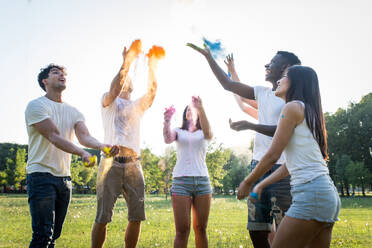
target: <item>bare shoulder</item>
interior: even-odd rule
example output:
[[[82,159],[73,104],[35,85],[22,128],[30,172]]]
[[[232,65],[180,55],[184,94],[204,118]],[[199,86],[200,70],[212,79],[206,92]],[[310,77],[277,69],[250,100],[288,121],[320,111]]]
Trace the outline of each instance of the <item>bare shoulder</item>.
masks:
[[[110,97],[110,92],[106,92],[102,95],[101,102],[103,108],[104,106],[104,108],[111,104],[115,99],[115,97],[114,99],[111,95]]]
[[[286,117],[287,117],[293,120],[298,124],[302,122],[304,118],[304,109],[303,105],[299,102],[297,102],[293,101],[293,102],[286,103],[282,111],[281,117],[282,119]]]

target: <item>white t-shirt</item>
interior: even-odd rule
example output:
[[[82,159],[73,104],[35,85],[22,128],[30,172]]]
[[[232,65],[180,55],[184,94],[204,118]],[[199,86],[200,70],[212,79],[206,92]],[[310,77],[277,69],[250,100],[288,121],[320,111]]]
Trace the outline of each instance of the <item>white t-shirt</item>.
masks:
[[[254,89],[255,98],[258,104],[258,123],[264,125],[277,125],[281,112],[285,104],[284,100],[276,96],[274,92],[271,88],[260,86],[255,86]],[[260,161],[265,154],[268,150],[270,146],[272,141],[272,137],[261,134],[257,132],[255,138],[253,152],[253,159]],[[276,163],[279,164],[284,164],[285,160],[283,153]]]
[[[192,176],[205,176],[209,177],[207,166],[205,161],[208,141],[204,138],[204,134],[202,130],[198,130],[194,132],[190,132],[179,128],[174,129],[177,133],[177,142],[176,140],[177,148],[177,161],[173,171],[173,177]]]
[[[104,131],[104,143],[109,144],[122,146],[133,149],[137,154],[140,154],[140,121],[144,113],[144,107],[141,106],[140,98],[135,101],[127,100],[119,97],[115,97],[117,98],[109,105],[105,107],[101,104],[102,108],[102,116]]]
[[[64,152],[51,143],[34,128],[33,124],[38,123],[48,118],[52,120],[58,129],[62,137],[70,141],[73,141],[74,130],[75,124],[80,121],[84,121],[84,117],[77,109],[66,103],[61,103],[53,101],[44,96],[42,96],[29,102],[26,109],[25,114],[26,125],[29,138],[28,145],[28,159],[26,169],[27,174],[35,172],[47,172],[52,174],[55,176],[70,176],[70,170],[71,154]]]
[[[310,181],[322,175],[329,174],[328,168],[320,150],[319,144],[318,144],[307,125],[305,117],[303,122],[296,127],[291,137],[289,142],[285,148],[284,152],[286,157],[286,166],[291,176],[291,186],[295,185],[305,183]],[[304,103],[300,101],[295,101],[301,103],[303,107],[305,107]]]

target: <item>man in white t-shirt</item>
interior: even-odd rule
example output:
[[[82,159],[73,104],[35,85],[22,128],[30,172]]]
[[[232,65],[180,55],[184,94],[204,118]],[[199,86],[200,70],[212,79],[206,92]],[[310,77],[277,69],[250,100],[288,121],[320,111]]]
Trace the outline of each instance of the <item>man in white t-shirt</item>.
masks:
[[[272,88],[259,86],[254,87],[238,82],[233,82],[229,77],[218,65],[211,55],[207,48],[202,49],[192,44],[188,45],[205,56],[212,70],[219,81],[225,89],[247,99],[256,100],[258,105],[258,124],[254,124],[247,121],[230,122],[231,128],[237,131],[251,129],[257,132],[255,138],[253,156],[251,164],[251,172],[270,147],[271,143],[281,111],[285,104],[283,100],[275,96],[274,93],[277,87],[277,82],[284,74],[288,67],[297,64],[301,64],[300,60],[293,53],[282,51],[278,51],[271,61],[265,65],[266,71],[265,80],[272,84]],[[263,192],[259,201],[252,203],[248,200],[248,222],[247,227],[253,244],[255,248],[270,247],[269,238],[269,234],[272,229],[272,223],[275,219],[275,224],[279,225],[281,220],[291,204],[290,187],[290,179],[287,177],[272,185]],[[271,174],[285,162],[283,153],[280,158],[276,163],[271,170],[266,173],[257,183]],[[238,77],[235,71],[230,71],[234,79]]]
[[[84,117],[77,109],[62,101],[62,91],[66,88],[65,69],[61,66],[50,64],[46,68],[42,69],[38,76],[38,81],[41,88],[46,91],[46,95],[33,100],[28,104],[25,113],[26,126],[29,138],[28,147],[28,158],[26,170],[27,174],[26,179],[27,183],[28,199],[32,221],[32,227],[33,233],[30,247],[54,247],[56,239],[60,236],[70,200],[72,187],[70,170],[71,154],[75,154],[81,157],[84,162],[90,163],[91,154],[72,143],[73,135],[75,133],[81,145],[91,148],[103,150],[104,147],[110,147],[112,146],[102,144],[92,137],[84,123]],[[111,155],[115,155],[118,151],[118,147],[112,147],[111,151]]]
[[[104,142],[109,143],[117,144],[120,150],[118,155],[112,159],[102,159],[99,168],[97,188],[97,212],[95,221],[92,232],[92,247],[94,248],[103,246],[106,237],[107,225],[112,219],[114,206],[118,197],[122,193],[126,201],[128,209],[128,224],[125,235],[125,247],[129,248],[136,247],[141,229],[141,221],[145,220],[145,210],[144,206],[145,188],[145,184],[141,165],[139,160],[140,152],[140,122],[144,113],[152,104],[155,97],[157,86],[155,75],[155,71],[158,59],[162,57],[161,55],[152,54],[152,50],[159,50],[165,52],[162,48],[154,46],[147,56],[149,68],[148,89],[147,93],[138,99],[133,101],[130,99],[133,86],[131,81],[127,74],[131,64],[138,56],[141,51],[141,40],[135,40],[128,51],[124,47],[123,58],[123,63],[118,73],[111,83],[110,90],[103,95],[101,103],[103,124],[104,128]]]

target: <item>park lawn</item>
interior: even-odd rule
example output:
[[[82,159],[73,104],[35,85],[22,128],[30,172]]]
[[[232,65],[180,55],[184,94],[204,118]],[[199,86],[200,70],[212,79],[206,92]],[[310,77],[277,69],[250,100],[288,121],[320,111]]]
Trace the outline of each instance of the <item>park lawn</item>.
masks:
[[[246,201],[237,201],[233,196],[217,196],[213,199],[208,227],[209,247],[252,247],[248,233],[245,228],[247,217]],[[372,247],[372,197],[366,198],[343,198],[340,221],[336,223],[333,234],[332,247],[358,247],[363,248]],[[31,227],[26,195],[8,195],[0,194],[0,247],[27,247],[31,237]],[[173,216],[170,200],[165,200],[165,196],[157,196],[149,195],[146,201],[147,220],[143,222],[141,235],[138,247],[172,247],[173,239],[175,234]],[[94,195],[73,195],[61,238],[57,242],[57,247],[90,247],[90,232],[95,217],[96,203]],[[124,199],[120,198],[115,208],[115,212],[112,223],[108,226],[108,233],[105,247],[123,247],[123,238],[127,221],[127,209]],[[194,235],[192,231],[189,240],[189,247],[194,247]]]

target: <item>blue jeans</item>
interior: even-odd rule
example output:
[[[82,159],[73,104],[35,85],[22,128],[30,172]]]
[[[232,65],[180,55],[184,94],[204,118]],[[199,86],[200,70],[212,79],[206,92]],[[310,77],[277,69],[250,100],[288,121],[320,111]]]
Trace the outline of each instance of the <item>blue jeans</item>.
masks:
[[[247,203],[248,205],[248,220],[247,229],[250,231],[271,231],[273,221],[275,220],[276,228],[280,223],[291,204],[290,181],[290,176],[288,176],[275,183],[268,186],[262,191],[260,200],[256,201],[253,203],[248,199]],[[282,165],[280,164],[274,164],[272,168],[253,185],[253,187],[260,182],[273,173],[277,169]],[[251,172],[258,165],[259,161],[255,160],[252,160],[251,165]]]
[[[71,197],[72,186],[70,177],[56,177],[49,173],[36,172],[27,175],[26,179],[27,183],[28,201],[30,208],[30,212],[32,220],[32,228],[33,232],[32,236],[32,240],[29,247],[48,248],[53,248],[55,245],[55,240],[59,238],[61,234],[62,228],[65,218]]]

